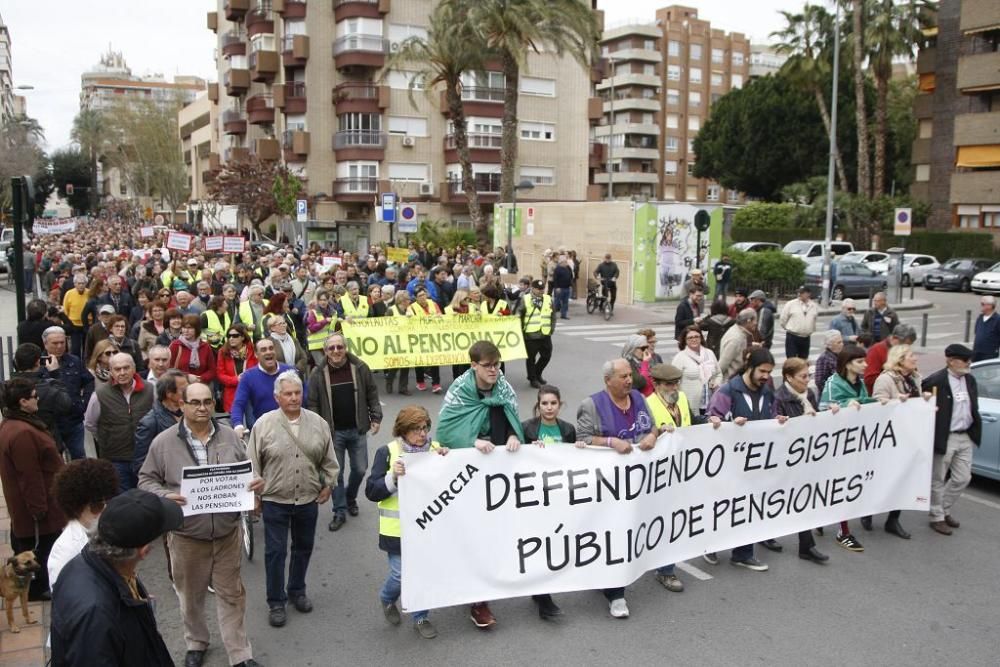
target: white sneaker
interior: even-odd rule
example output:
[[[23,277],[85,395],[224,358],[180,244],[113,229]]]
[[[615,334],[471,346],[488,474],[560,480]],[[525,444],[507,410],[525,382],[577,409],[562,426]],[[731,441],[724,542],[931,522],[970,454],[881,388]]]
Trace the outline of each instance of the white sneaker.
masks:
[[[612,600],[609,605],[611,617],[620,619],[625,619],[629,617],[629,612],[625,598],[617,598],[619,599]]]

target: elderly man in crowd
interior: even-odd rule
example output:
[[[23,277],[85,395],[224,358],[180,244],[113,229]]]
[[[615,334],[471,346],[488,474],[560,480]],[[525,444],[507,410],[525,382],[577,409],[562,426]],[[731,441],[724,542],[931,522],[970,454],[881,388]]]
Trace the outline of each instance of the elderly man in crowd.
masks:
[[[42,338],[46,353],[55,360],[54,369],[50,363],[47,371],[49,376],[61,382],[71,398],[71,409],[65,413],[57,415],[57,425],[63,443],[73,459],[81,459],[85,457],[85,430],[83,420],[85,407],[89,402],[94,386],[94,377],[77,356],[67,352],[67,339],[65,331],[58,325],[46,329],[42,334]]]
[[[893,331],[888,337],[873,345],[868,349],[866,359],[867,364],[864,374],[864,382],[869,393],[873,391],[875,381],[883,369],[884,365],[888,358],[888,351],[892,346],[902,344],[912,345],[916,339],[916,330],[909,324],[899,324],[893,327]]]
[[[772,302],[768,300],[765,292],[761,290],[754,290],[749,296],[749,302],[750,306],[757,314],[757,321],[756,330],[763,347],[767,349],[771,348],[773,340],[775,315],[777,308]]]
[[[302,408],[303,385],[295,370],[281,372],[274,383],[274,395],[279,408],[259,416],[250,435],[248,451],[255,472],[263,481],[262,499],[265,546],[266,591],[270,626],[283,627],[287,621],[286,604],[289,599],[300,613],[310,613],[314,607],[306,594],[306,575],[313,548],[319,506],[329,499],[339,471],[329,425],[318,415]],[[291,556],[286,589],[285,566],[289,532],[291,536]]]
[[[121,492],[135,488],[137,479],[133,466],[135,437],[140,420],[152,409],[154,397],[153,387],[143,381],[136,372],[133,357],[126,353],[116,353],[110,359],[110,377],[108,383],[99,386],[92,395],[84,417],[85,427],[94,437],[98,457],[112,462],[118,472]]]
[[[975,320],[975,335],[973,347],[973,362],[988,359],[993,359],[1000,356],[1000,317],[996,313],[996,300],[994,296],[986,295],[980,298],[981,314]]]
[[[88,280],[86,273],[75,273],[72,279],[72,288],[65,292],[62,302],[63,314],[72,326],[71,334],[71,353],[76,356],[80,356],[83,352],[84,340],[87,333],[83,319],[83,312],[88,300],[87,288]]]
[[[751,308],[746,308],[738,314],[735,326],[731,326],[723,336],[720,345],[719,367],[723,374],[723,379],[727,380],[738,375],[742,372],[748,351],[759,345],[753,341],[757,323],[757,312]]]
[[[136,431],[133,458],[133,468],[137,476],[147,456],[152,442],[161,433],[176,425],[182,416],[183,393],[188,384],[188,376],[178,369],[168,369],[154,387],[156,399],[152,408],[140,421]]]
[[[246,592],[241,581],[240,568],[242,560],[240,518],[239,512],[217,512],[187,516],[180,528],[169,534],[168,543],[175,592],[178,597],[186,645],[185,667],[202,667],[210,636],[204,613],[205,598],[209,585],[214,589],[220,634],[231,666],[256,667],[245,626]],[[187,466],[204,466],[210,464],[233,464],[246,460],[245,445],[231,428],[213,419],[214,403],[211,390],[207,385],[196,382],[183,388],[182,418],[155,437],[139,474],[139,488],[184,506],[188,500],[179,493],[183,469]],[[260,491],[263,487],[263,480],[257,478],[249,490]]]
[[[608,447],[623,455],[631,453],[636,445],[642,450],[653,449],[656,441],[656,427],[646,402],[641,393],[632,388],[632,371],[627,359],[615,359],[604,364],[602,370],[605,386],[604,390],[585,398],[578,409],[576,427],[578,439],[591,446],[601,446]],[[629,616],[624,587],[603,590],[612,617],[623,619]]]
[[[892,334],[899,321],[895,311],[888,307],[886,295],[884,292],[877,292],[872,296],[871,308],[866,311],[863,318],[861,328],[862,332],[871,335],[874,342],[879,342],[884,340]],[[882,372],[880,366],[877,372]]]
[[[801,286],[798,291],[798,298],[785,303],[780,312],[779,321],[786,332],[785,345],[785,358],[797,357],[808,361],[811,335],[816,331],[816,320],[818,316],[818,305],[812,300],[810,289],[806,286]]]
[[[841,303],[841,312],[830,321],[829,329],[838,331],[841,335],[844,342],[849,343],[856,343],[861,329],[855,317],[856,309],[856,302],[850,298],[845,298]]]
[[[146,377],[146,381],[155,385],[158,380],[168,370],[170,362],[170,351],[168,347],[160,345],[154,345],[149,350],[147,354],[147,361],[148,369]]]
[[[256,342],[255,351],[258,362],[257,366],[246,370],[240,376],[231,411],[231,420],[235,430],[241,437],[256,420],[265,413],[278,408],[274,392],[275,382],[279,375],[288,370],[296,370],[292,366],[277,362],[276,342],[268,337]]]

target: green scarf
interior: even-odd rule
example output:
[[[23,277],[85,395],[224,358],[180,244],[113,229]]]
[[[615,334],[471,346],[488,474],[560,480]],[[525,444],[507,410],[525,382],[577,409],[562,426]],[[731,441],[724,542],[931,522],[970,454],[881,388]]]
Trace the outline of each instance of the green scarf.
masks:
[[[523,443],[524,437],[519,419],[516,393],[502,374],[498,380],[491,393],[481,398],[476,385],[474,369],[469,369],[451,384],[444,398],[436,432],[436,439],[444,446],[451,448],[469,448],[474,446],[474,442],[489,425],[489,409],[493,406],[502,406],[507,419]]]

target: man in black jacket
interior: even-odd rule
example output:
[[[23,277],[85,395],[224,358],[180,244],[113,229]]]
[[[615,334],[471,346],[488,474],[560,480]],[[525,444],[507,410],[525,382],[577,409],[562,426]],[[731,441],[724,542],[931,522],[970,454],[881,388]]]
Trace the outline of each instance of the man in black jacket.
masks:
[[[53,667],[103,665],[127,667],[138,665],[149,667],[174,665],[172,658],[156,626],[156,619],[146,589],[136,575],[137,566],[151,553],[151,543],[166,532],[180,528],[183,522],[182,509],[174,502],[137,489],[132,489],[109,500],[99,519],[97,531],[83,551],[66,565],[56,583],[53,593],[51,631]]]
[[[703,307],[704,293],[702,289],[698,287],[693,287],[690,291],[687,297],[683,298],[678,305],[675,314],[675,340],[679,340],[684,329],[689,326],[700,324],[703,319]]]
[[[24,343],[17,347],[13,359],[15,371],[11,377],[22,377],[35,381],[39,400],[38,416],[46,425],[61,452],[65,447],[59,428],[60,418],[72,409],[73,405],[71,397],[60,380],[50,377],[49,371],[59,371],[59,359],[54,357],[46,357],[46,368],[41,367],[42,350],[33,343]]]
[[[951,344],[945,349],[946,367],[923,380],[923,391],[935,392],[937,399],[937,408],[934,438],[934,456],[931,481],[930,526],[939,533],[949,536],[961,523],[951,516],[951,509],[971,479],[971,466],[973,455],[973,445],[979,446],[982,432],[982,422],[978,408],[978,394],[976,381],[969,371],[973,351],[960,344]]]

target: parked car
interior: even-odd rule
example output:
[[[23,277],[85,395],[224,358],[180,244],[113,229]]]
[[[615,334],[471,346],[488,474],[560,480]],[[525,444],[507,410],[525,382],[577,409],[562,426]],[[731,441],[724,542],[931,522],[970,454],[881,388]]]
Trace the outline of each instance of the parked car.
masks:
[[[838,262],[862,263],[878,273],[885,273],[887,269],[887,264],[880,269],[878,265],[886,263],[889,257],[886,253],[877,251],[851,251],[837,258]]]
[[[770,242],[738,242],[731,245],[731,249],[744,252],[755,252],[780,251],[781,247],[779,244]]]
[[[1000,481],[1000,359],[991,359],[974,363],[970,370],[976,380],[979,394],[978,405],[982,421],[982,432],[980,446],[973,448],[972,473]]]
[[[903,286],[908,286],[912,283],[918,285],[923,284],[926,274],[930,271],[939,267],[940,265],[936,257],[930,255],[916,254],[903,254],[903,267],[902,282]],[[887,255],[885,260],[874,265],[869,265],[871,269],[887,274],[889,266],[889,259]]]
[[[782,250],[784,253],[798,257],[807,264],[822,262],[822,256],[824,241],[798,240],[787,243]],[[834,255],[838,257],[854,251],[853,245],[849,242],[834,241],[830,245]]]
[[[1000,261],[985,271],[975,274],[971,283],[971,288],[974,293],[1000,293]]]
[[[835,300],[841,300],[846,297],[863,297],[867,299],[871,293],[885,290],[887,285],[886,277],[873,271],[861,263],[838,261],[833,272],[834,276],[831,286],[831,298]],[[821,278],[822,264],[817,262],[806,267],[805,274],[805,283],[814,298],[818,298],[822,290],[822,282]]]
[[[925,276],[924,285],[927,290],[942,289],[956,289],[965,292],[970,291],[973,277],[978,273],[984,272],[994,265],[994,261],[986,258],[952,258],[938,268],[929,271]]]

